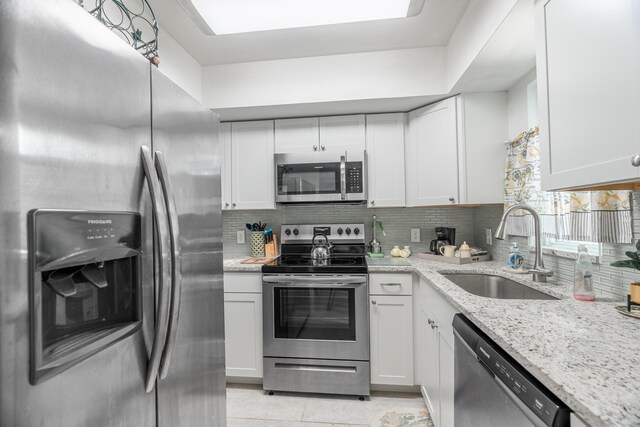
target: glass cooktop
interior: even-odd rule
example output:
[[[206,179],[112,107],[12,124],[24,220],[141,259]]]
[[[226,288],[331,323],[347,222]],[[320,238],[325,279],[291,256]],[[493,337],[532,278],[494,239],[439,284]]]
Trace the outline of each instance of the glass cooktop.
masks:
[[[310,256],[298,255],[294,256],[284,256],[262,266],[262,273],[336,273],[367,273],[367,264],[364,256],[345,256],[331,257],[325,260],[312,260]]]

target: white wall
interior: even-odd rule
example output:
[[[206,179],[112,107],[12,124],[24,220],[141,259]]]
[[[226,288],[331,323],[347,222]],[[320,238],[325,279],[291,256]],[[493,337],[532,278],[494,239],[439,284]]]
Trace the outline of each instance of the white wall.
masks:
[[[203,102],[212,109],[294,104],[433,95],[446,93],[445,47],[434,47],[301,58],[210,66],[203,69]]]
[[[175,40],[164,30],[160,27],[158,46],[160,60],[159,69],[195,98],[202,101],[202,66]]]
[[[493,35],[515,5],[518,0],[472,0],[465,12],[451,37],[447,46],[447,89],[451,90]]]
[[[537,100],[537,94],[535,90],[536,73],[534,69],[509,89],[507,94],[508,110],[508,120],[509,138],[512,139],[522,132],[529,129],[534,126],[538,125]]]

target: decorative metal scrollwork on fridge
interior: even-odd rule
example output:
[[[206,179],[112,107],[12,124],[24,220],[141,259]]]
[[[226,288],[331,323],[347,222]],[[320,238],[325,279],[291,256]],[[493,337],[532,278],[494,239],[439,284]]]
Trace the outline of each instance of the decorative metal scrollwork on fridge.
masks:
[[[158,25],[153,11],[146,0],[74,0],[108,28],[148,59],[155,65],[159,65],[158,48]]]

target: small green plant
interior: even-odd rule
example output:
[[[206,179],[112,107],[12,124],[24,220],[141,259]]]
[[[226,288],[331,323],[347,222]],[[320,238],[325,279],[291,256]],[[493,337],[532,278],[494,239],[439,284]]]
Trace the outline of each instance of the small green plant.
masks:
[[[636,249],[636,252],[630,251],[626,251],[625,254],[629,259],[627,260],[623,260],[612,262],[610,265],[614,267],[631,268],[640,271],[640,240],[638,240],[635,245]]]

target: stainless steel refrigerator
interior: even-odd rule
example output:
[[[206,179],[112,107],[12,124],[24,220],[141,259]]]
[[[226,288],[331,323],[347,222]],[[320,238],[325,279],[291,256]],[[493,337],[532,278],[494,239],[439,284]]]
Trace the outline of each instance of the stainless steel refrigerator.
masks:
[[[0,5],[0,319],[0,426],[226,426],[220,187],[220,158],[217,116],[193,99],[142,57],[71,0],[1,0]]]

